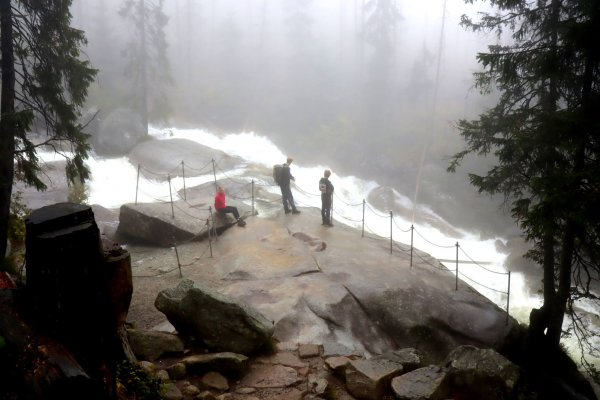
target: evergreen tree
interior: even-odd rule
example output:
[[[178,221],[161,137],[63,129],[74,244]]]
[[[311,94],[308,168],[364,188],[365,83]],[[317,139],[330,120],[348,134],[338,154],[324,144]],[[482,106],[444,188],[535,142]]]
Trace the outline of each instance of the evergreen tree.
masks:
[[[396,53],[396,29],[401,17],[396,0],[369,0],[364,4],[365,22],[363,28],[363,40],[373,49],[366,70],[367,74],[364,95],[365,104],[364,108],[366,112],[364,129],[377,133],[369,142],[370,150],[375,153],[379,153],[389,148],[393,136],[397,134],[397,126],[392,122],[397,110],[394,90],[395,84],[393,72],[393,64]]]
[[[128,62],[125,73],[128,78],[132,79],[134,85],[130,100],[133,109],[140,114],[142,124],[147,130],[148,122],[166,121],[170,113],[170,109],[165,90],[166,86],[171,84],[170,68],[167,53],[168,44],[166,39],[165,30],[168,18],[163,11],[164,0],[125,0],[120,10],[120,15],[132,23],[133,30],[132,39],[123,52]]]
[[[533,310],[530,316],[528,351],[550,361],[557,354],[562,333],[577,334],[582,351],[582,361],[592,373],[594,368],[583,359],[586,354],[599,355],[589,340],[590,332],[578,314],[575,301],[583,298],[597,302],[598,298],[591,288],[591,284],[598,280],[600,269],[600,201],[599,147],[600,124],[595,113],[600,107],[600,0],[555,0],[531,2],[523,0],[490,0],[499,13],[484,14],[478,22],[464,17],[461,24],[476,31],[493,31],[500,37],[507,28],[512,35],[511,45],[489,45],[489,52],[478,54],[478,60],[484,69],[475,75],[476,86],[484,93],[498,92],[499,99],[497,104],[473,121],[461,120],[457,125],[467,144],[465,149],[454,156],[449,168],[452,172],[468,154],[494,155],[495,165],[484,175],[470,174],[471,183],[481,192],[502,193],[511,205],[512,214],[533,247],[528,256],[543,267],[543,306]],[[566,332],[563,327],[565,313],[571,316]]]
[[[82,181],[89,177],[89,171],[84,163],[89,151],[87,137],[78,121],[79,109],[84,103],[89,84],[93,81],[96,71],[90,68],[89,61],[81,61],[79,49],[85,45],[85,37],[82,31],[71,28],[70,0],[55,1],[47,0],[0,0],[0,46],[2,83],[0,103],[0,255],[5,255],[9,213],[13,180],[18,179],[39,189],[44,189],[46,185],[39,179],[40,167],[36,150],[42,146],[49,146],[66,157],[66,175],[70,182]],[[33,140],[29,133],[35,120],[36,127],[46,132],[41,140]]]
[[[396,26],[401,17],[395,0],[369,0],[364,4],[365,13],[367,17],[364,28],[364,39],[372,46],[373,46],[378,54],[389,54],[395,46],[395,32]]]
[[[98,105],[105,116],[119,105],[115,103],[115,93],[123,93],[125,85],[122,76],[123,65],[119,58],[119,51],[114,44],[118,39],[117,26],[113,17],[114,10],[110,9],[108,0],[97,0],[87,9],[90,16],[86,19],[87,23],[84,28],[89,42],[85,51],[98,69],[97,86],[91,88],[88,102]],[[78,3],[82,3],[86,0],[79,0]]]

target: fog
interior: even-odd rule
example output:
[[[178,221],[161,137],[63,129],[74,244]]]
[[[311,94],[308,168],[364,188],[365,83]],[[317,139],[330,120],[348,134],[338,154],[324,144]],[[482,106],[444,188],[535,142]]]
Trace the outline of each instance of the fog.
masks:
[[[147,124],[159,130],[205,130],[230,139],[243,137],[242,132],[253,132],[273,143],[278,150],[295,158],[295,167],[329,167],[336,176],[354,177],[386,186],[380,193],[401,194],[413,202],[414,213],[430,209],[451,225],[474,234],[473,243],[498,238],[496,251],[508,254],[504,266],[514,272],[527,272],[531,293],[541,289],[539,271],[521,257],[527,249],[500,199],[478,195],[468,181],[467,173],[484,173],[494,160],[467,158],[457,173],[446,173],[449,157],[465,145],[454,126],[459,118],[474,118],[495,101],[494,95],[483,97],[473,88],[473,73],[479,70],[475,55],[500,39],[468,32],[458,25],[462,14],[474,16],[488,6],[482,2],[467,5],[461,0],[165,0],[134,0],[132,4],[149,6],[145,28],[146,53],[140,58],[139,14],[134,7],[129,18],[118,13],[130,0],[74,0],[72,9],[74,26],[85,31],[89,42],[83,54],[100,73],[90,89],[87,107],[99,111],[96,119],[101,121],[117,110],[130,109],[125,115],[138,118],[141,92],[146,94]],[[107,161],[95,157],[96,184],[116,185],[109,172],[117,169],[131,181],[133,172],[122,157]],[[262,151],[243,156],[256,162]],[[91,123],[89,134],[99,135]],[[142,64],[146,79],[138,73]],[[156,13],[151,6],[163,4]],[[269,145],[262,152],[273,152]]]
[[[495,41],[495,37],[482,37],[461,28],[459,22],[462,14],[475,15],[485,4],[466,5],[459,0],[167,0],[161,9],[165,16],[164,35],[153,35],[151,22],[147,23],[148,122],[152,125],[207,129],[219,133],[255,132],[268,138],[303,165],[327,165],[337,172],[374,180],[398,190],[419,204],[428,204],[453,225],[481,231],[482,237],[514,234],[514,224],[498,209],[501,201],[479,196],[468,183],[467,172],[481,171],[486,162],[469,159],[457,174],[445,173],[449,156],[461,148],[462,142],[454,126],[456,119],[474,117],[494,100],[481,97],[472,87],[472,73],[477,71],[476,53]],[[121,107],[135,107],[136,84],[140,77],[131,73],[137,39],[134,21],[118,14],[126,2],[119,0],[75,0],[72,11],[75,26],[86,31],[89,42],[84,54],[99,71],[97,81],[90,90],[89,106],[100,108],[100,119]],[[158,4],[159,0],[144,0],[147,6]]]

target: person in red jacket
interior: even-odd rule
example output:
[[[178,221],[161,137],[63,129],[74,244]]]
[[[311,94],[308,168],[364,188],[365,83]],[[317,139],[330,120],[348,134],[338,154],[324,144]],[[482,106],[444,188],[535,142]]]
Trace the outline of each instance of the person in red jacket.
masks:
[[[246,225],[245,221],[239,217],[240,215],[236,207],[226,205],[226,200],[225,189],[221,186],[219,186],[216,193],[215,198],[214,204],[215,208],[218,212],[225,213],[232,213],[238,224],[238,225],[242,227]]]

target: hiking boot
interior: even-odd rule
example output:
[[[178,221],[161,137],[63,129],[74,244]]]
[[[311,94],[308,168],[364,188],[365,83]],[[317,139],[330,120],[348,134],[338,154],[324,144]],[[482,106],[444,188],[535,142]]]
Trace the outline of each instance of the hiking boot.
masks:
[[[285,210],[285,214],[289,214],[291,211],[289,210]]]
[[[246,222],[242,219],[239,219],[237,223],[239,227],[244,227],[246,226]]]
[[[300,211],[296,209],[292,211],[292,214],[300,214]]]

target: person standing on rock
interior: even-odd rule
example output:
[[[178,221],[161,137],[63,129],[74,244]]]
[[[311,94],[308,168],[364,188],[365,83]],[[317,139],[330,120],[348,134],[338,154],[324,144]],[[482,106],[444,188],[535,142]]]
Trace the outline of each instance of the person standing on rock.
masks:
[[[298,214],[301,212],[296,208],[290,186],[290,181],[295,181],[295,179],[292,175],[290,169],[290,165],[293,161],[294,158],[288,157],[286,161],[282,166],[281,176],[279,182],[280,190],[281,188],[283,206],[284,208],[285,214],[289,214],[290,212],[294,214]]]
[[[322,206],[321,211],[322,221],[322,225],[332,227],[332,217],[331,213],[333,196],[334,188],[333,184],[329,180],[331,173],[327,168],[324,172],[324,176],[320,179],[319,184],[319,189],[321,193]]]
[[[221,213],[225,214],[226,213],[232,213],[238,224],[238,226],[243,227],[246,225],[246,222],[241,218],[237,208],[233,206],[226,206],[226,200],[225,189],[221,186],[219,186],[216,193],[215,198],[214,205],[216,210]]]

